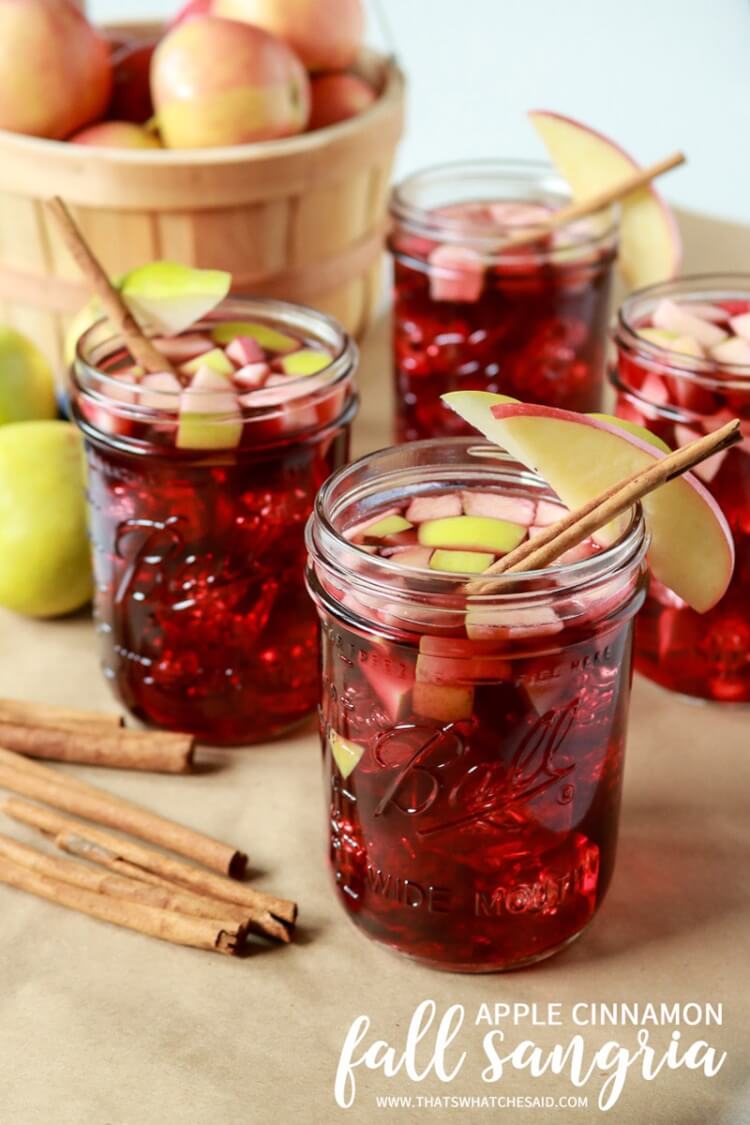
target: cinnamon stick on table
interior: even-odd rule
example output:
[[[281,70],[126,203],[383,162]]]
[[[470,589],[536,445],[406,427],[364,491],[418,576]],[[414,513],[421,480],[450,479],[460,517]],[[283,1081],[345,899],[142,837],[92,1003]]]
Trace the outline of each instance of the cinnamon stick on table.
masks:
[[[63,720],[55,724],[12,719],[6,716],[0,703],[0,746],[30,757],[66,762],[109,767],[170,773],[186,773],[191,772],[195,742],[191,735],[170,732],[127,729],[110,725],[87,725],[79,720],[72,722]]]
[[[244,853],[218,840],[147,810],[94,786],[8,750],[0,748],[0,787],[43,802],[56,808],[130,834],[175,852],[221,873],[241,877],[245,872],[247,857]]]
[[[18,724],[35,726],[44,725],[68,729],[103,730],[114,730],[124,726],[122,715],[83,710],[23,700],[0,699],[0,723]]]
[[[171,911],[94,892],[50,877],[4,858],[0,858],[0,882],[77,911],[137,932],[177,944],[229,954],[235,953],[241,941],[240,927],[222,921],[188,916]]]
[[[226,929],[237,932],[238,938],[243,939],[248,928],[247,915],[238,907],[199,897],[186,892],[148,883],[108,871],[94,868],[77,861],[49,855],[0,833],[0,857],[47,877],[93,892],[191,916],[216,920],[221,918]]]
[[[219,876],[148,848],[130,839],[118,837],[55,812],[16,798],[9,798],[2,805],[3,811],[12,818],[55,838],[66,851],[68,834],[104,849],[115,856],[199,894],[246,907],[253,929],[288,943],[297,915],[296,903],[257,890],[245,884]],[[80,843],[76,843],[77,854],[81,854]]]

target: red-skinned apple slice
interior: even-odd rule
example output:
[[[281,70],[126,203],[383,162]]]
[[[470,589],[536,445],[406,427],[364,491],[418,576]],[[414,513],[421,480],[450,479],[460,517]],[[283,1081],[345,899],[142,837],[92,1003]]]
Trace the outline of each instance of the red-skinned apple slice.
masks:
[[[621,181],[640,166],[618,146],[602,134],[567,117],[549,111],[531,111],[529,117],[540,136],[554,165],[569,185],[575,201],[583,200]],[[629,195],[622,203],[619,266],[628,284],[634,289],[673,277],[680,271],[682,255],[681,240],[676,222],[669,208],[653,187],[649,185]]]
[[[490,440],[504,448],[524,464],[538,472],[570,509],[578,508],[618,482],[647,467],[665,455],[616,422],[553,408],[523,404],[504,396],[481,392],[455,392],[442,396],[445,403]],[[699,612],[707,611],[720,600],[729,585],[734,563],[734,547],[730,529],[716,501],[692,474],[685,474],[643,497],[642,504],[651,535],[649,561],[654,575]],[[594,537],[605,546],[616,538],[618,522],[600,530]]]

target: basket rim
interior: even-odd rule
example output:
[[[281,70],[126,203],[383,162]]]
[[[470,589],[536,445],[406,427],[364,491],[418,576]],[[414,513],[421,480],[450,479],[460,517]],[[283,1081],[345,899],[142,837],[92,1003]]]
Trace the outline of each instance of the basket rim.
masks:
[[[101,165],[113,165],[154,170],[162,168],[169,170],[191,168],[208,161],[213,165],[228,166],[308,154],[375,128],[384,120],[403,108],[406,79],[395,58],[365,47],[357,62],[382,66],[383,84],[379,97],[362,112],[344,121],[290,137],[238,145],[182,149],[124,149],[75,145],[68,141],[37,137],[0,129],[0,152],[43,157],[60,165],[78,166],[83,159]],[[133,22],[107,26],[119,29],[156,26]]]

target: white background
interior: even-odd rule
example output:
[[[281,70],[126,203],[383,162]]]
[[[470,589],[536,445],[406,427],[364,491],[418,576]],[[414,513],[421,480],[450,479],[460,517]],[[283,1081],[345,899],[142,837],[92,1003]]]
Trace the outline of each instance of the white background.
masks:
[[[543,155],[524,114],[533,107],[557,110],[598,127],[645,164],[680,147],[687,153],[690,165],[671,174],[661,185],[669,200],[696,211],[750,223],[750,0],[379,0],[393,34],[396,50],[411,80],[409,125],[398,166],[402,172],[446,159],[486,156],[527,157]],[[180,0],[87,0],[93,19],[157,18],[176,11]],[[374,15],[375,0],[368,0],[371,42],[383,44]]]

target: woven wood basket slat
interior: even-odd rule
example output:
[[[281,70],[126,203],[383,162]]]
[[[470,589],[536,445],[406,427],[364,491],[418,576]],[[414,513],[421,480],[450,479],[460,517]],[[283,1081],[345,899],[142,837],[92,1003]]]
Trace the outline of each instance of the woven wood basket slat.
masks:
[[[0,132],[0,320],[32,337],[61,371],[64,332],[71,316],[88,298],[75,265],[44,210],[43,202],[52,192],[65,198],[87,238],[113,278],[159,256],[202,267],[227,269],[233,274],[235,291],[269,295],[309,304],[336,317],[358,338],[369,326],[378,297],[389,183],[395,151],[403,128],[404,81],[394,64],[373,52],[365,53],[358,68],[382,93],[370,110],[338,126],[281,141],[198,151],[103,151]],[[128,35],[154,35],[154,25],[127,28]]]

